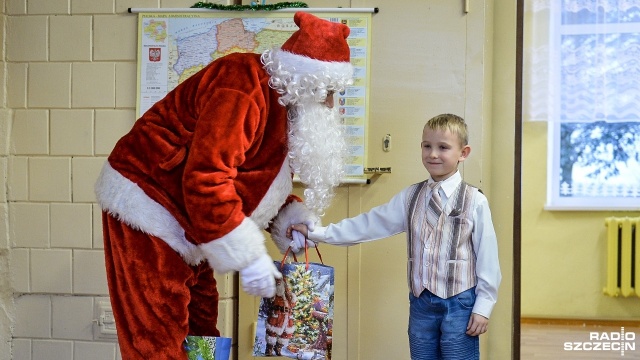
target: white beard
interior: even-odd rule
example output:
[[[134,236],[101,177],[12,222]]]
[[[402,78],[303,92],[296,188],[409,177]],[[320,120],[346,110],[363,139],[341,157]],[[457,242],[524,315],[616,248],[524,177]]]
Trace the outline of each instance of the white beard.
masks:
[[[289,150],[288,154],[293,172],[299,176],[301,181],[307,187],[304,191],[304,202],[307,207],[321,217],[333,198],[334,194],[334,188],[339,185],[344,173],[346,150],[346,145],[339,115],[336,108],[331,109],[312,99],[301,101],[289,109]]]

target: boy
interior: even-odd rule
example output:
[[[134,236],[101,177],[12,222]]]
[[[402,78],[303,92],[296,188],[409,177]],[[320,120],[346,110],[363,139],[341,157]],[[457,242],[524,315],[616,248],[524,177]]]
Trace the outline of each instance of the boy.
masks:
[[[471,149],[468,143],[467,126],[462,118],[451,114],[444,114],[433,117],[425,124],[422,137],[422,162],[431,177],[425,181],[407,187],[385,204],[374,208],[368,212],[325,227],[296,224],[287,229],[292,240],[291,245],[294,251],[304,246],[305,238],[319,242],[347,246],[391,236],[403,232],[407,233],[410,311],[408,332],[411,356],[413,360],[438,359],[479,359],[479,335],[487,331],[490,314],[495,304],[501,275],[498,259],[497,241],[487,199],[478,189],[463,182],[457,166],[469,156]]]

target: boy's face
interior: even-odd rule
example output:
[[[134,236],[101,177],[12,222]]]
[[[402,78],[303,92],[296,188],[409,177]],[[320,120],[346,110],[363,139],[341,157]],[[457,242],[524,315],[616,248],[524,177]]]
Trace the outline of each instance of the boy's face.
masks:
[[[452,133],[448,130],[435,130],[425,127],[423,131],[422,141],[421,145],[422,149],[422,158],[423,164],[435,182],[447,179],[457,171],[458,163],[464,161],[469,154],[471,149],[468,145],[462,146],[458,136]]]

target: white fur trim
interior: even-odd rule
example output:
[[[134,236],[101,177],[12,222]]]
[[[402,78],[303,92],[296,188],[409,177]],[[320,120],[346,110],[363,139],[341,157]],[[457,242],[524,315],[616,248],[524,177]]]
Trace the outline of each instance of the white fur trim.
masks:
[[[95,192],[98,203],[102,209],[133,228],[163,240],[183,257],[186,263],[196,266],[205,259],[196,246],[187,240],[183,229],[175,218],[162,206],[150,198],[139,186],[123,176],[109,165],[106,161],[95,185]]]
[[[241,224],[229,233],[218,239],[199,245],[209,264],[216,272],[223,273],[231,271],[237,271],[247,266],[255,260],[261,255],[267,253],[264,241],[264,235],[253,220],[249,218],[245,218]]]
[[[208,244],[197,246],[186,239],[184,230],[172,214],[161,205],[152,199],[137,185],[112,168],[108,162],[105,163],[95,185],[96,198],[102,209],[133,228],[161,239],[178,252],[188,265],[196,265],[207,259],[211,267],[220,272],[239,270],[266,251],[262,229],[266,228],[270,220],[277,215],[279,207],[283,204],[292,189],[291,172],[288,161],[285,161],[274,182],[250,218],[246,218],[241,225],[228,234],[219,239],[214,239]],[[226,251],[238,250],[244,254],[236,254],[226,260],[219,257]],[[225,240],[232,244],[227,246]]]
[[[318,74],[328,72],[337,77],[336,79],[332,79],[333,81],[340,80],[347,81],[353,79],[353,65],[349,62],[339,62],[323,61],[292,53],[281,49],[275,48],[272,52],[273,59],[279,62],[288,69],[296,69],[291,72],[299,75]]]
[[[266,229],[269,223],[278,213],[278,211],[292,190],[293,184],[292,186],[291,170],[288,159],[286,157],[277,176],[271,185],[268,191],[250,217],[257,225],[261,229]]]
[[[283,208],[275,219],[271,227],[271,236],[275,244],[283,255],[289,247],[290,241],[292,240],[286,237],[286,231],[289,225],[303,223],[320,224],[320,220],[318,216],[307,208],[304,204],[296,201],[289,204]]]

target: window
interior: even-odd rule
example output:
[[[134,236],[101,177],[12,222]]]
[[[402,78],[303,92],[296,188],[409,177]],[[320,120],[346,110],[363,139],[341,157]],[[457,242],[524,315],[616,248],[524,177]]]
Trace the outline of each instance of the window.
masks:
[[[534,84],[526,93],[529,110],[529,118],[549,121],[547,208],[553,210],[640,210],[640,0],[548,0],[530,2],[531,31],[548,25],[548,30],[541,33],[549,39],[541,39],[539,34],[530,36],[539,38],[530,43],[538,45],[529,48],[529,81]],[[542,108],[534,109],[542,103]]]

